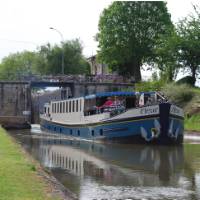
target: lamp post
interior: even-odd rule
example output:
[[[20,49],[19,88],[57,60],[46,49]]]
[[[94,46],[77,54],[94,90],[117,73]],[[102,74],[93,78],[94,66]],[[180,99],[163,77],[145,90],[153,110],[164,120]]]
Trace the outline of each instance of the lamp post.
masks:
[[[61,74],[64,75],[64,45],[63,47],[64,42],[64,38],[61,32],[58,30],[52,27],[50,27],[51,30],[55,30],[61,37],[62,49],[62,62],[61,66],[62,64]]]

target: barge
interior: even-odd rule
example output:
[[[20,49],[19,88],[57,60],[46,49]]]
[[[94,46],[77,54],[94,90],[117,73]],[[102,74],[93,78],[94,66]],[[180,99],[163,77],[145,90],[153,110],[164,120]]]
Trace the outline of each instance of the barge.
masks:
[[[182,144],[183,140],[184,126],[184,116],[182,108],[181,108],[165,99],[160,93],[156,92],[104,92],[77,98],[72,98],[59,101],[52,101],[44,105],[44,113],[40,115],[42,129],[52,133],[58,133],[78,139],[100,142],[134,143],[168,144]]]

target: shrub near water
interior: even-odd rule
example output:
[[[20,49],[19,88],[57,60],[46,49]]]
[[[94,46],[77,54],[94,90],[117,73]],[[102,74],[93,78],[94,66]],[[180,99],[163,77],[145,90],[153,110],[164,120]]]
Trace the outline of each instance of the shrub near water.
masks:
[[[155,91],[160,91],[162,87],[164,84],[164,82],[160,81],[147,81],[145,82],[136,83],[135,85],[136,91],[142,92]]]
[[[163,91],[166,96],[173,102],[180,106],[184,109],[185,118],[184,123],[185,130],[192,131],[200,131],[200,91],[198,88],[190,87],[189,85],[185,84],[180,84],[182,85],[176,84],[168,84],[163,87]]]
[[[200,89],[196,87],[197,88],[189,86],[191,85],[185,84],[179,84],[181,83],[175,84],[177,83],[165,84],[162,80],[158,80],[158,81],[145,82],[137,83],[135,87],[136,87],[136,91],[159,91],[163,92],[165,96],[169,99],[169,101],[176,104],[184,109],[185,118],[184,123],[185,130],[192,131],[199,131],[200,133]]]
[[[186,117],[185,119],[185,123],[184,125],[186,130],[195,131],[200,131],[200,114],[198,115],[194,115],[190,117]]]
[[[190,102],[195,95],[194,90],[193,92],[193,88],[186,84],[179,85],[175,84],[168,84],[163,87],[162,92],[167,96],[169,100],[176,104],[177,104],[182,107],[186,106],[187,103]]]

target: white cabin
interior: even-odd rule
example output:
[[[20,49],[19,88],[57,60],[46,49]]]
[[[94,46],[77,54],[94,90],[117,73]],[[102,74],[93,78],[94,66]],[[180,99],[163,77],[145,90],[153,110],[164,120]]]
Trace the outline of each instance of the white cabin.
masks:
[[[44,107],[44,114],[40,117],[49,121],[56,122],[62,124],[76,125],[80,124],[85,125],[83,124],[97,123],[109,119],[111,116],[113,119],[118,118],[126,118],[132,116],[141,116],[141,108],[148,105],[153,109],[157,103],[157,93],[152,92],[146,93],[140,93],[142,94],[131,92],[108,92],[106,93],[101,93],[94,95],[90,95],[83,97],[75,98],[71,98],[66,100],[56,101],[51,101],[50,103],[46,103]],[[111,96],[115,99],[118,98],[124,104],[118,107],[125,109],[118,110],[113,116],[113,112],[103,111],[98,110],[97,108],[105,103],[107,97]],[[115,107],[113,111],[116,111]],[[151,100],[151,102],[148,101]]]
[[[44,115],[40,116],[43,118],[48,119],[54,122],[57,122],[63,124],[84,124],[98,122],[101,120],[105,119],[110,117],[110,113],[106,113],[94,114],[90,115],[90,113],[87,109],[89,101],[84,99],[85,98],[81,97],[79,98],[75,98],[59,101],[51,101],[50,103],[46,103],[44,106]]]

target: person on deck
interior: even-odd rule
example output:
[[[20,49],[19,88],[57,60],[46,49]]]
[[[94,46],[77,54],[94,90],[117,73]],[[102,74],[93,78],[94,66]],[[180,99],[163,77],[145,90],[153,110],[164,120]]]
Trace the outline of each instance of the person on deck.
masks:
[[[114,103],[112,99],[110,98],[112,97],[108,97],[107,100],[102,106],[101,106],[97,108],[101,108],[99,109],[104,108],[113,106]]]

